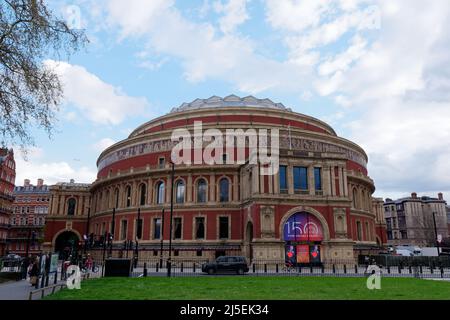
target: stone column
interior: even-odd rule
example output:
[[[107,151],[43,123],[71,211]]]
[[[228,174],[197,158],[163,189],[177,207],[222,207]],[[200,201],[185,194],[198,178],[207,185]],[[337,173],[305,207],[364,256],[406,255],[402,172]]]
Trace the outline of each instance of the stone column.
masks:
[[[216,179],[214,171],[210,176],[209,179],[209,183],[207,184],[209,188],[209,192],[210,196],[209,197],[209,201],[214,202],[216,201]]]
[[[153,191],[152,178],[149,178],[147,182],[147,199],[146,204],[150,205],[152,203],[153,197]]]
[[[323,166],[322,169],[322,176],[323,182],[322,180],[323,195],[327,196],[330,195],[330,171],[329,166]]]
[[[239,184],[238,179],[239,181],[239,177],[235,172],[233,175],[232,198],[233,201],[239,201],[239,193],[238,195]]]
[[[333,166],[331,166],[330,171],[331,182],[331,186],[332,196],[336,196],[336,188],[335,179],[336,181],[335,176],[335,167]]]
[[[344,191],[344,195],[348,197],[349,195],[348,187],[347,172],[346,168],[341,169],[343,170],[343,177]]]
[[[258,194],[259,192],[258,184],[259,182],[259,175],[258,166],[256,165],[255,164],[252,168],[252,194]]]
[[[279,171],[274,175],[273,176],[272,180],[273,182],[273,192],[274,194],[278,194],[280,193],[279,186]]]
[[[308,166],[308,182],[309,194],[311,195],[315,195],[314,175],[314,164],[313,166],[312,164]]]
[[[293,168],[292,164],[289,164],[287,167],[287,178],[288,190],[288,194],[294,194],[294,185],[293,172]]]
[[[192,175],[190,172],[187,179],[186,192],[186,201],[188,202],[192,202]]]
[[[339,166],[338,169],[338,180],[339,190],[340,196],[343,196],[345,194],[344,191],[343,180],[343,176],[342,167]]]

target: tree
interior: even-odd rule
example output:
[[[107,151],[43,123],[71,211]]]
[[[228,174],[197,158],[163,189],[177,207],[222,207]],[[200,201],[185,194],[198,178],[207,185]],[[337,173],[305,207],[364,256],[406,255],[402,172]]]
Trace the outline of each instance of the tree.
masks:
[[[55,120],[55,114],[63,96],[63,90],[58,76],[50,67],[45,65],[44,59],[55,56],[59,59],[62,54],[68,57],[88,42],[87,38],[82,30],[71,29],[63,20],[57,17],[48,9],[43,0],[2,0],[0,4],[0,145],[4,146],[8,143],[19,143],[22,148],[35,142],[29,131],[33,125],[42,128],[51,136]]]

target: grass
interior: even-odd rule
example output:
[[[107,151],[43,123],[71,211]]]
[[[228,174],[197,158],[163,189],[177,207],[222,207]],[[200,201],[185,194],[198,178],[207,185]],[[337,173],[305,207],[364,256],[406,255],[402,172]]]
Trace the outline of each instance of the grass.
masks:
[[[366,278],[305,277],[267,277],[233,276],[212,277],[204,276],[200,277],[181,277],[169,278],[159,277],[137,278],[104,278],[87,280],[82,282],[80,290],[73,290],[65,289],[47,297],[45,299],[65,300],[69,299],[84,300],[108,300],[112,299],[123,300],[168,300],[172,299],[189,300],[238,300],[242,299],[255,300],[275,300],[279,299],[298,300],[309,300],[313,299],[326,300],[332,299],[347,300],[364,300],[368,299],[385,300],[413,299],[415,300],[450,299],[450,282],[425,280],[410,278],[381,278],[381,290],[368,290],[366,286]]]

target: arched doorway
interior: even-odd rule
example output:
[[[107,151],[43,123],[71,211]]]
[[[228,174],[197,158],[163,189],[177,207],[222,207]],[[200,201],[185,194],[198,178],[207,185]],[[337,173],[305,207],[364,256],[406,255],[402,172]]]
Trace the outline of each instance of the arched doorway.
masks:
[[[324,239],[324,232],[320,220],[314,215],[308,212],[303,211],[294,213],[285,221],[283,228],[283,239],[285,242],[285,258],[286,262],[295,266],[300,265],[321,265],[321,246]]]
[[[247,224],[246,229],[245,235],[244,248],[246,257],[247,259],[250,264],[253,258],[252,242],[253,238],[253,223],[249,221]]]
[[[62,259],[67,259],[68,256],[71,255],[76,258],[77,254],[78,243],[80,240],[78,236],[75,232],[71,231],[64,231],[57,236],[55,240],[55,252],[59,253],[59,258]]]

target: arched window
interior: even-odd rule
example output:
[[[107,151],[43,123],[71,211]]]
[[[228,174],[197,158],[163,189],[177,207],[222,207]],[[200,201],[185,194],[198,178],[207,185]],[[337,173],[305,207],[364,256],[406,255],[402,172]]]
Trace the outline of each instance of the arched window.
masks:
[[[146,189],[147,189],[145,184],[144,183],[140,185],[140,205],[145,205],[146,201],[146,191],[147,193]]]
[[[204,179],[200,179],[197,184],[197,202],[201,202],[202,203],[206,202],[207,196],[207,184],[205,180]]]
[[[222,178],[219,182],[219,196],[220,202],[228,202],[229,200],[229,180],[226,178]]]
[[[131,205],[131,186],[127,186],[126,189],[126,207],[130,207]]]
[[[119,191],[118,187],[115,191],[115,208],[117,209],[119,206]]]
[[[356,205],[358,204],[357,199],[357,191],[355,187],[352,192],[352,200],[353,208],[357,209],[355,208],[359,207]]]
[[[105,205],[105,209],[107,209],[107,211],[110,207],[110,193],[108,189],[106,192]]]
[[[67,215],[72,216],[75,214],[76,200],[74,198],[70,198],[68,201],[68,204]]]
[[[157,204],[161,204],[164,203],[165,195],[165,186],[163,181],[159,181],[156,187],[156,198]]]
[[[185,189],[185,185],[183,180],[178,180],[176,184],[176,203],[184,203],[184,197]]]

